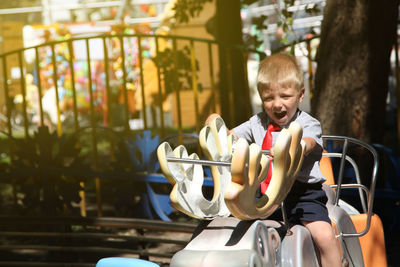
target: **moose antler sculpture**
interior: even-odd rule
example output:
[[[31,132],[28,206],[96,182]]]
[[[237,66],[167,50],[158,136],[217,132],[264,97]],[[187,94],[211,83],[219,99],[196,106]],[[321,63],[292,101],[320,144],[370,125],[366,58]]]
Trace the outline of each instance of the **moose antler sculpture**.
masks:
[[[249,145],[245,140],[240,138],[235,143],[233,136],[227,134],[227,129],[222,119],[219,116],[201,130],[199,139],[200,145],[207,159],[212,161],[211,170],[214,183],[214,194],[212,199],[208,200],[204,197],[201,189],[204,179],[204,174],[202,166],[198,164],[199,157],[196,153],[189,156],[184,146],[179,146],[173,150],[168,143],[164,142],[156,149],[161,169],[166,177],[174,186],[170,194],[171,203],[175,208],[192,217],[202,219],[212,219],[216,217],[226,217],[231,214],[239,219],[246,220],[267,217],[278,207],[289,191],[302,164],[305,145],[301,142],[302,128],[297,122],[292,122],[289,128],[281,131],[274,146],[274,168],[270,184],[266,192],[260,199],[256,200],[256,190],[267,175],[268,171],[270,158],[263,154],[261,148],[255,144]],[[181,159],[181,162],[168,162],[169,158]]]
[[[235,152],[232,158],[231,172],[232,180],[225,194],[225,202],[232,214],[239,219],[246,220],[267,217],[272,214],[284,199],[292,186],[295,180],[298,171],[302,163],[305,145],[301,142],[302,130],[301,126],[297,123],[292,123],[288,129],[284,129],[280,132],[277,140],[274,146],[274,164],[272,177],[266,192],[260,199],[256,200],[256,192],[260,185],[267,175],[269,169],[264,167],[269,165],[269,160],[263,155],[261,155],[261,148],[255,144],[248,145],[244,139],[239,139],[236,144],[235,148]]]

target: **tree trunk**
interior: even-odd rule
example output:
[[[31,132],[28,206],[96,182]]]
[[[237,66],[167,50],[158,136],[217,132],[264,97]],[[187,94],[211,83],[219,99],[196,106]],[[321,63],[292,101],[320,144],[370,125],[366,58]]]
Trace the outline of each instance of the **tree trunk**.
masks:
[[[344,135],[354,137],[369,143],[382,141],[385,118],[386,99],[388,88],[388,77],[390,69],[390,55],[397,33],[398,1],[390,0],[377,1],[369,0],[327,0],[324,12],[324,18],[322,23],[320,44],[317,55],[318,66],[315,79],[314,97],[312,101],[312,112],[321,121],[324,134]]]
[[[246,77],[247,74],[245,70],[246,62],[241,51],[233,47],[243,45],[242,36],[242,30],[240,11],[240,1],[236,0],[216,0],[216,14],[217,34],[216,38],[222,45],[219,46],[219,62],[220,66],[219,81],[219,86],[222,117],[229,128],[231,128],[247,120],[251,114],[248,83]]]

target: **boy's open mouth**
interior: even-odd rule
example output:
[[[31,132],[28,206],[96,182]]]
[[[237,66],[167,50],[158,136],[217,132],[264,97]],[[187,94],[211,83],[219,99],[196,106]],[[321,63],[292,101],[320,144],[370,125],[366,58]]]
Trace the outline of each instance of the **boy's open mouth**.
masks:
[[[286,114],[288,112],[285,111],[281,111],[283,112],[275,112],[275,116],[279,119],[283,118]]]

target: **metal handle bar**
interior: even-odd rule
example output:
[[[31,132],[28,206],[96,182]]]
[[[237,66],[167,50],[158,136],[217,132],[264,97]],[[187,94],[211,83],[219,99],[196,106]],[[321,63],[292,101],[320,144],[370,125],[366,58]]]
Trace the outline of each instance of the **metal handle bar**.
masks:
[[[357,183],[360,184],[361,184],[360,174],[359,171],[358,166],[355,161],[354,159],[349,156],[346,155],[345,158],[352,166],[354,170],[356,178]],[[364,214],[365,213],[367,213],[367,205],[366,200],[363,194],[361,189],[359,189],[359,193]],[[329,153],[323,153],[324,158],[325,157],[336,158],[341,158],[343,154],[339,153],[327,152]],[[336,195],[335,204],[337,205],[339,201],[338,194]]]
[[[166,157],[167,161],[170,162],[185,163],[192,164],[196,164],[208,166],[220,166],[229,167],[231,166],[231,162],[221,161],[200,160],[198,159],[180,158],[170,157]]]
[[[170,157],[166,157],[167,161],[170,162],[185,163],[192,164],[196,164],[208,166],[220,166],[229,167],[231,166],[231,162],[227,161],[222,161],[202,160],[198,159],[182,158]],[[264,154],[268,155],[270,154],[270,150],[262,150],[261,152]]]
[[[359,237],[365,235],[369,230],[371,221],[373,204],[377,175],[379,162],[378,158],[378,154],[376,150],[370,145],[364,142],[354,138],[341,136],[323,135],[322,137],[324,140],[341,141],[343,142],[342,154],[337,187],[337,195],[340,191],[342,186],[346,186],[342,184],[344,169],[344,165],[347,154],[348,142],[356,144],[368,150],[372,155],[374,160],[370,186],[370,192],[368,196],[368,200],[367,219],[365,228],[362,232],[353,234],[354,233],[340,233],[341,236],[346,237]]]

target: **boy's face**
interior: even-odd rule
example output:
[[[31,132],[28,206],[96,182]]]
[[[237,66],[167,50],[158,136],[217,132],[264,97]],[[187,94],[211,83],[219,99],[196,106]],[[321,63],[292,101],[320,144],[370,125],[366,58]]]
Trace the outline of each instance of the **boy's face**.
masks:
[[[281,126],[288,124],[296,112],[297,109],[300,102],[302,102],[304,95],[304,88],[298,89],[291,87],[281,87],[278,83],[267,88],[260,88],[259,92],[263,105],[265,111],[270,118],[277,124]]]

